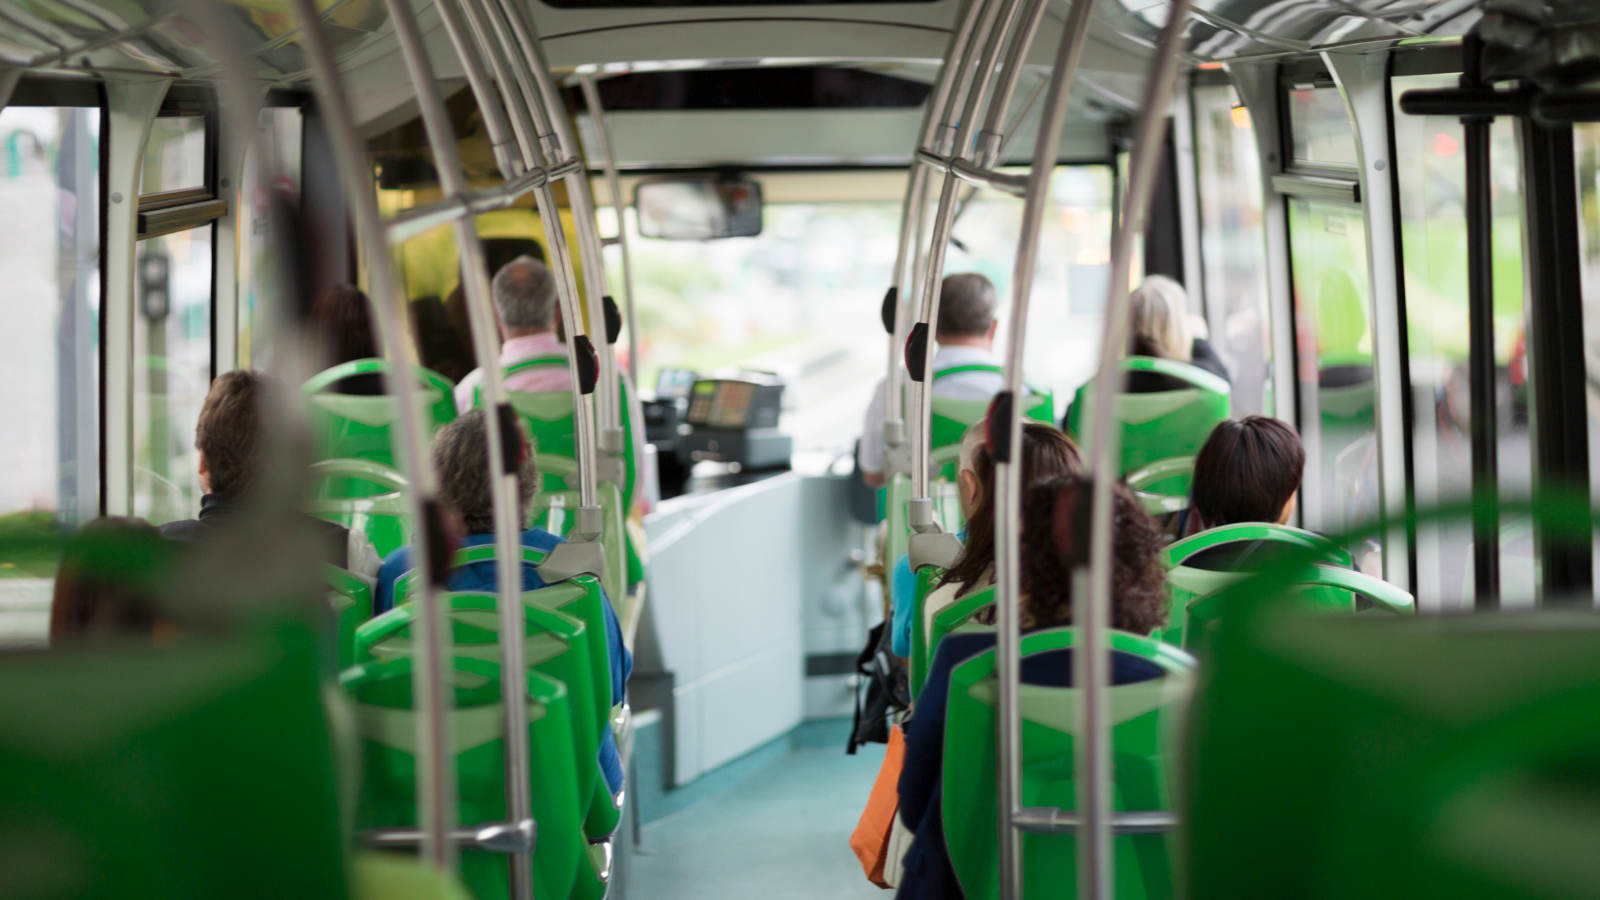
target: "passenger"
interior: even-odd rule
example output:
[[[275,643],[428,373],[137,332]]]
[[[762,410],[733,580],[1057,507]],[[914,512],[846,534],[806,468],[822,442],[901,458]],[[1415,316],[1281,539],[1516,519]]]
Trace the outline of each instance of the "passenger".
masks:
[[[952,672],[961,663],[993,647],[994,633],[981,631],[947,635],[935,653],[912,716],[904,723],[905,753],[898,788],[900,826],[914,836],[901,868],[899,898],[938,898],[962,896],[946,847],[942,823],[942,785],[945,720]],[[1092,483],[1078,474],[1044,480],[1025,494],[1020,557],[1022,582],[1021,613],[1024,631],[1072,624],[1071,561],[1086,556],[1086,545],[1074,532],[1077,511]],[[1167,603],[1160,530],[1124,485],[1114,487],[1111,594],[1112,627],[1145,636],[1164,623]],[[1053,651],[1024,657],[1019,672],[1023,683],[1063,686],[1071,685],[1071,652]],[[1161,678],[1164,672],[1152,660],[1118,652],[1112,656],[1112,684],[1119,685]],[[992,607],[977,614],[992,622]]]
[[[458,516],[465,534],[463,546],[491,545],[495,538],[489,469],[486,419],[482,409],[471,410],[441,428],[435,436],[431,456],[440,481],[439,501]],[[622,703],[633,660],[622,640],[620,625],[609,598],[603,603],[612,691],[611,704]],[[403,546],[390,553],[379,572],[375,614],[394,608],[396,581],[413,567],[411,547]],[[447,575],[446,586],[453,591],[497,591],[496,562],[482,561],[456,568]],[[522,441],[517,477],[518,493],[518,521],[525,522],[539,483],[539,475],[526,439]],[[623,773],[610,729],[603,730],[600,764],[613,794],[621,788]],[[548,552],[565,539],[535,526],[520,533],[520,545]],[[547,586],[535,566],[524,562],[522,591],[531,591]]]
[[[1305,452],[1301,440],[1290,426],[1272,417],[1253,416],[1218,423],[1196,458],[1189,508],[1179,515],[1179,537],[1222,526],[1243,523],[1288,524],[1293,514],[1304,470]],[[1211,547],[1184,558],[1183,564],[1194,569],[1234,570],[1267,562],[1281,548],[1272,541],[1237,541]]]
[[[921,626],[926,637],[930,637],[934,618],[940,611],[964,597],[993,584],[994,534],[994,465],[984,441],[984,422],[969,427],[961,443],[958,482],[959,499],[967,524],[963,552],[924,602]],[[1035,484],[1060,476],[1077,474],[1083,469],[1079,449],[1068,435],[1047,425],[1025,421],[1022,431],[1023,488],[1025,493]],[[896,607],[895,653],[910,654],[913,596],[904,611]]]
[[[994,354],[996,291],[992,282],[980,273],[948,275],[943,279],[934,338],[939,346],[932,360],[934,395],[953,399],[987,401],[1004,388],[999,361]],[[886,481],[885,445],[882,428],[886,413],[886,387],[881,382],[866,412],[859,452],[859,464],[865,484],[875,489]],[[975,371],[950,371],[968,366],[986,367]]]
[[[1227,381],[1231,381],[1229,371],[1204,336],[1195,335],[1189,312],[1188,298],[1183,287],[1172,279],[1161,275],[1152,275],[1145,278],[1141,285],[1130,294],[1130,333],[1129,354],[1175,360],[1201,368]],[[1130,382],[1130,392],[1142,392]]]
[[[200,412],[196,428],[199,484],[203,493],[198,518],[167,523],[158,528],[163,537],[181,543],[191,543],[225,526],[255,485],[260,459],[262,422],[268,392],[277,388],[265,375],[249,370],[236,370],[222,374],[214,380]],[[368,578],[376,575],[381,561],[364,532],[306,515],[306,523],[327,539],[326,561]]]
[[[49,625],[50,644],[57,647],[86,642],[123,639],[150,643],[157,627],[155,592],[170,572],[173,551],[154,526],[138,518],[106,517],[89,522],[67,545],[55,580]]]
[[[310,322],[316,343],[328,356],[329,367],[352,361],[382,357],[374,331],[369,300],[365,294],[353,285],[341,283],[328,286],[318,296],[311,307]],[[344,377],[331,388],[336,393],[356,395],[382,395],[387,393],[383,373],[366,373]]]
[[[562,392],[572,390],[567,349],[559,335],[561,321],[555,277],[542,263],[522,255],[509,263],[496,274],[492,282],[492,293],[503,340],[499,363],[504,369],[526,363],[540,362],[513,374],[504,382],[508,390],[523,392]],[[457,409],[472,409],[483,375],[481,365],[461,380],[455,391]]]

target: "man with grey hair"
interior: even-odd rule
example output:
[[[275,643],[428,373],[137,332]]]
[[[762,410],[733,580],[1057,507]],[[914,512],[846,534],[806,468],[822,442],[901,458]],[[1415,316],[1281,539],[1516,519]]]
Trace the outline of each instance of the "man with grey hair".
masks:
[[[933,395],[960,400],[989,400],[1003,389],[1003,377],[999,359],[992,353],[997,324],[995,317],[997,298],[995,286],[986,276],[976,273],[950,274],[943,279],[934,337],[938,347],[932,359]],[[885,448],[883,428],[886,412],[886,388],[881,381],[866,412],[859,452],[859,465],[866,485],[876,488],[886,481]]]
[[[506,264],[492,279],[492,294],[503,342],[499,362],[506,374],[506,388],[511,391],[532,393],[570,391],[572,387],[568,366],[567,349],[558,334],[561,322],[554,274],[542,263],[525,254]],[[483,377],[481,365],[462,379],[454,391],[457,409],[472,409]]]
[[[492,545],[495,540],[489,469],[486,416],[482,409],[472,409],[441,428],[433,439],[431,458],[439,479],[439,503],[457,518],[465,535],[460,542],[461,547]],[[623,702],[632,661],[609,597],[603,601],[613,706]],[[394,608],[396,584],[413,567],[411,547],[407,544],[390,553],[379,572],[374,615]],[[453,568],[445,578],[449,591],[495,592],[497,588],[496,561],[484,560]],[[540,480],[528,442],[523,437],[517,475],[519,520],[525,523]],[[614,797],[622,787],[623,773],[611,729],[603,729],[597,762]],[[521,531],[520,544],[548,554],[565,539],[536,526]],[[534,563],[524,561],[522,591],[531,591],[547,586]]]

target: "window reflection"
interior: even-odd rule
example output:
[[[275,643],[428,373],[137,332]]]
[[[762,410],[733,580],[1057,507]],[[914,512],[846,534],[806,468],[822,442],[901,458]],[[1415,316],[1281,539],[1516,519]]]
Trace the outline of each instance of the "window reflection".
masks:
[[[171,116],[154,119],[142,164],[140,194],[145,195],[190,188],[206,187],[205,118],[198,116]]]
[[[1247,110],[1239,102],[1231,84],[1197,86],[1193,91],[1195,138],[1205,292],[1213,325],[1212,341],[1233,373],[1232,407],[1235,415],[1271,414],[1271,344],[1262,213],[1262,182],[1254,133]]]
[[[1327,166],[1355,167],[1359,165],[1354,131],[1340,93],[1335,86],[1288,90],[1288,109],[1291,139],[1291,158],[1293,162]]]
[[[1574,125],[1574,146],[1577,169],[1576,177],[1579,194],[1580,251],[1582,255],[1582,280],[1589,430],[1591,502],[1600,506],[1600,124],[1584,123]],[[1596,563],[1600,566],[1600,539],[1596,540]]]
[[[1471,496],[1471,425],[1468,358],[1469,352],[1463,129],[1457,118],[1407,116],[1396,108],[1394,121],[1397,156],[1410,383],[1414,413],[1412,427],[1414,493],[1419,509]],[[1518,154],[1512,121],[1501,118],[1491,129],[1494,295],[1498,477],[1501,497],[1526,496],[1531,486]],[[1462,521],[1419,527],[1417,535],[1418,602],[1446,608],[1471,608],[1474,593],[1471,522]],[[1501,597],[1509,605],[1531,604],[1536,583],[1530,521],[1509,518],[1501,522]],[[1407,90],[1454,86],[1456,75],[1397,76],[1392,89],[1396,99]]]
[[[192,517],[198,511],[201,494],[197,473],[198,461],[194,447],[194,428],[212,376],[211,308],[212,266],[212,226],[206,226],[139,242],[136,253],[134,337],[134,513],[156,524]]]

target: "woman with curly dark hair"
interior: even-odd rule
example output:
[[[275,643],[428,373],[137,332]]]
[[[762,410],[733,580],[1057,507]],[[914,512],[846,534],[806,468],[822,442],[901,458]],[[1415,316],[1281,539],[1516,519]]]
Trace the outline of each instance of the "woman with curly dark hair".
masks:
[[[1070,624],[1073,620],[1071,559],[1085,555],[1087,547],[1079,547],[1074,530],[1078,505],[1087,502],[1091,480],[1079,474],[1046,479],[1032,488],[1024,498],[1021,549],[1022,598],[1021,623],[1024,630]],[[1145,636],[1165,624],[1168,602],[1164,570],[1159,557],[1165,542],[1158,524],[1143,511],[1131,491],[1119,482],[1113,486],[1114,509],[1112,555],[1112,628]],[[983,611],[992,620],[992,606]]]

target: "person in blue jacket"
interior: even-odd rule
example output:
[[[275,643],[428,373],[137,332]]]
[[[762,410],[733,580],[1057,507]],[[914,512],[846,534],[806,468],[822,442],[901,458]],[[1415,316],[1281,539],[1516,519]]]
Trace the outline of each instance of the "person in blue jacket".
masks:
[[[439,478],[439,502],[459,516],[465,535],[460,544],[467,547],[492,544],[495,538],[487,450],[487,429],[483,410],[475,408],[441,428],[434,437],[431,456]],[[631,656],[623,641],[619,620],[608,596],[603,602],[613,707],[625,700],[625,684],[631,672]],[[379,572],[375,614],[394,608],[397,581],[414,567],[411,546],[401,546],[387,556]],[[497,591],[496,563],[490,559],[455,568],[446,577],[446,587],[453,591]],[[517,474],[519,521],[526,522],[540,479],[526,440],[519,435],[522,450]],[[605,728],[599,750],[599,763],[613,796],[621,790],[624,777],[612,730]],[[521,533],[521,544],[548,553],[565,538],[534,526]],[[522,587],[526,592],[547,586],[534,565],[524,561]]]

